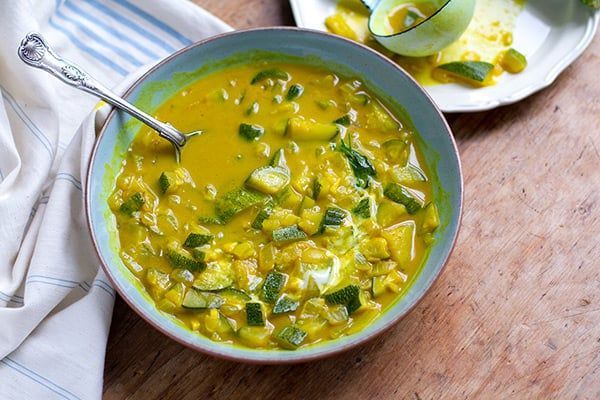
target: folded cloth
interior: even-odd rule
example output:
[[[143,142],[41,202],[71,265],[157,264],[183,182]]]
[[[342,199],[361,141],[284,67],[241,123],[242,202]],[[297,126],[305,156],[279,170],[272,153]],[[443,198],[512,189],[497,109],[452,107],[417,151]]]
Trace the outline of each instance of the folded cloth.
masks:
[[[110,109],[107,105],[94,108],[99,101],[92,96],[68,87],[44,72],[24,65],[17,56],[16,47],[28,32],[39,31],[62,57],[75,62],[108,86],[120,84],[116,90],[121,92],[148,66],[190,43],[232,28],[187,0],[42,0],[20,1],[0,1],[0,231],[0,399],[101,399],[104,356],[115,293],[100,267],[92,247],[84,217],[82,190],[87,165],[97,129]]]

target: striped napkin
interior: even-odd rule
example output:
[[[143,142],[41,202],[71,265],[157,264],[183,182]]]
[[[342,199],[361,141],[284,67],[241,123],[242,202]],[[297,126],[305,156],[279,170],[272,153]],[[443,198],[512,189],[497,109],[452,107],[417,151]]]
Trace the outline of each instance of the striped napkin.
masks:
[[[0,399],[97,399],[101,397],[104,357],[115,293],[103,272],[93,251],[84,219],[82,196],[83,179],[96,129],[108,112],[108,105],[94,109],[98,99],[68,87],[44,72],[24,65],[17,56],[16,49],[22,38],[30,31],[40,32],[59,54],[81,66],[107,85],[121,92],[141,73],[158,60],[195,41],[232,28],[186,0],[15,0],[0,2],[0,352]]]

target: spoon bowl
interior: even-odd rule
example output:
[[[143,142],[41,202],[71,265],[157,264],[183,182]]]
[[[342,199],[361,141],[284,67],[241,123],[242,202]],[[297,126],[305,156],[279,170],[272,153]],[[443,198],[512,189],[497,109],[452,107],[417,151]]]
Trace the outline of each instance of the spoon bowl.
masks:
[[[473,17],[475,6],[475,0],[437,0],[437,11],[419,23],[405,30],[394,32],[389,29],[387,22],[388,17],[395,8],[409,2],[408,0],[361,0],[370,12],[368,27],[371,33],[380,44],[397,54],[413,57],[421,57],[437,53],[454,42],[464,33]],[[424,2],[426,0],[411,0],[410,2],[415,4]]]

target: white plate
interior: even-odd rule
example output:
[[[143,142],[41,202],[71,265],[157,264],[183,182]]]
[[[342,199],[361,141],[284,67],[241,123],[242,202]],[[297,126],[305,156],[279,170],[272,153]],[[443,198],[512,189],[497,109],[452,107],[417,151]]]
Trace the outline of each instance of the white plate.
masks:
[[[527,55],[529,66],[524,72],[515,75],[503,74],[498,85],[476,89],[470,88],[456,84],[449,84],[424,87],[443,112],[470,112],[487,110],[516,102],[552,84],[559,74],[571,64],[590,44],[597,30],[600,14],[582,5],[579,0],[529,0],[525,8],[518,18],[514,34],[514,46]],[[326,31],[324,19],[335,12],[337,0],[290,0],[296,23],[301,27]]]

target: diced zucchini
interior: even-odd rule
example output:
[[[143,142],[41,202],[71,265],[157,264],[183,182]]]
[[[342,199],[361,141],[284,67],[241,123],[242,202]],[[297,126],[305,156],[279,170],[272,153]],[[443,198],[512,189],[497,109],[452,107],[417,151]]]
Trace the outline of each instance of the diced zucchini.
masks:
[[[322,185],[319,179],[320,178],[315,177],[313,181],[312,188],[312,197],[314,200],[318,200],[319,196],[321,191]]]
[[[232,325],[232,322],[223,315],[216,309],[212,309],[205,315],[204,322],[204,326],[208,332],[222,334],[230,333],[234,333],[235,329]]]
[[[178,181],[175,172],[162,172],[160,176],[158,181],[160,192],[164,194],[173,192],[178,185]]]
[[[352,118],[350,114],[345,114],[345,115],[333,121],[333,123],[341,125],[346,127],[350,126],[352,122]]]
[[[251,300],[251,298],[248,294],[241,290],[229,287],[218,291],[219,296],[220,296],[227,302],[232,302],[236,301],[245,303]]]
[[[263,308],[261,303],[255,302],[247,302],[246,305],[246,317],[248,326],[265,326],[265,320]]]
[[[396,223],[401,219],[407,215],[407,211],[405,206],[392,201],[387,199],[383,199],[378,205],[377,216],[377,221],[381,226],[386,227],[392,225]]]
[[[382,146],[384,150],[388,160],[392,163],[402,166],[406,165],[408,161],[409,157],[409,148],[406,142],[402,140],[398,139],[392,139],[384,142]]]
[[[415,228],[414,223],[410,222],[411,223],[401,223],[382,230],[381,235],[387,240],[391,255],[393,260],[397,262],[400,266],[404,266],[412,260],[413,256],[413,250],[414,232]]]
[[[422,230],[429,233],[434,231],[440,224],[439,214],[436,206],[434,203],[430,203],[424,208],[425,213],[423,221]]]
[[[297,117],[293,117],[288,120],[286,131],[286,135],[290,136],[292,139],[302,141],[327,141],[333,139],[338,133],[338,125],[331,123],[327,124],[315,122]]]
[[[359,286],[351,284],[343,288],[331,293],[325,295],[324,297],[328,304],[333,305],[345,305],[347,308],[348,314],[351,314],[355,311],[361,306],[360,296],[360,290]]]
[[[395,261],[389,260],[385,260],[387,261],[381,261],[376,263],[373,267],[370,273],[371,276],[380,276],[389,274],[389,273],[399,266],[398,265]]]
[[[198,219],[200,223],[208,225],[223,225],[227,222],[216,216],[199,216]]]
[[[376,177],[376,171],[373,165],[367,157],[352,148],[350,142],[347,146],[342,139],[337,147],[347,159],[352,169],[356,179],[358,188],[368,188],[370,177]]]
[[[299,97],[303,94],[304,90],[303,86],[299,84],[293,84],[289,89],[286,96],[286,100],[291,101]]]
[[[258,230],[262,229],[263,222],[272,214],[273,210],[273,202],[271,201],[267,201],[259,211],[252,222],[251,227]]]
[[[372,105],[371,111],[367,115],[367,127],[371,129],[375,129],[379,131],[385,132],[389,132],[398,130],[400,126],[382,105],[375,101]]]
[[[218,309],[223,305],[224,301],[220,296],[214,293],[210,292],[205,292],[199,291],[195,289],[191,289],[186,292],[186,294],[182,303],[182,307],[189,309]]]
[[[397,165],[393,167],[392,172],[393,179],[398,183],[405,184],[411,184],[417,182],[426,182],[427,178],[424,172],[418,167],[411,164],[405,166],[401,166]]]
[[[190,250],[191,253],[193,258],[198,261],[204,261],[206,257],[205,249],[201,248],[203,247],[198,247]]]
[[[251,81],[251,84],[255,84],[267,79],[284,80],[286,81],[290,79],[290,77],[288,73],[279,69],[274,68],[270,69],[263,70],[259,72],[255,75]]]
[[[272,313],[275,314],[282,314],[295,311],[299,307],[300,303],[299,301],[292,298],[284,295],[278,299],[276,303],[273,308]]]
[[[390,253],[388,249],[388,245],[387,241],[383,238],[367,238],[361,242],[359,248],[361,252],[368,261],[376,261],[386,259],[390,257]]]
[[[310,197],[306,196],[304,196],[300,205],[300,209],[299,207],[300,212],[301,212],[306,209],[309,209],[315,206],[316,204],[315,200]]]
[[[291,226],[277,229],[272,232],[272,238],[274,242],[280,244],[284,243],[288,243],[301,240],[305,240],[307,237],[306,233],[299,228],[298,225],[293,225]]]
[[[439,80],[443,81],[448,80],[443,78],[443,73],[454,79],[476,86],[480,86],[486,83],[489,79],[495,66],[489,62],[475,61],[460,61],[458,62],[452,62],[438,66],[434,71],[434,77]]]
[[[284,287],[288,276],[279,272],[273,271],[267,274],[265,281],[262,288],[261,297],[265,302],[270,303],[275,303],[280,294]]]
[[[251,141],[258,140],[264,133],[264,128],[260,125],[241,123],[238,132],[241,137],[247,141]]]
[[[337,305],[333,306],[329,306],[326,315],[327,322],[331,325],[339,325],[347,322],[349,318],[348,308],[344,305]]]
[[[237,334],[240,339],[247,345],[255,348],[266,347],[268,346],[270,341],[271,333],[269,329],[265,327],[247,326],[242,326],[239,330]]]
[[[320,232],[324,232],[326,228],[330,228],[331,227],[336,228],[341,226],[344,222],[348,215],[346,211],[342,209],[335,207],[330,207],[325,211],[320,227]]]
[[[119,209],[121,213],[131,216],[136,212],[139,211],[145,202],[143,195],[140,192],[136,192],[130,197],[122,203]]]
[[[304,197],[299,193],[290,185],[285,188],[281,191],[275,195],[274,199],[275,203],[282,207],[294,210],[298,208],[301,203]]]
[[[202,246],[211,243],[214,238],[214,235],[207,233],[193,233],[193,232],[189,234],[184,243],[183,246],[189,248],[194,248]]]
[[[202,291],[213,291],[222,290],[229,287],[233,285],[233,279],[230,275],[226,274],[222,271],[218,270],[207,269],[199,274],[198,278],[194,281],[193,288]]]
[[[385,281],[386,277],[387,276],[384,275],[380,276],[376,276],[372,278],[372,293],[374,298],[376,298],[384,294],[386,290]]]
[[[371,201],[370,197],[366,197],[362,199],[361,199],[357,205],[352,209],[352,213],[357,216],[366,219],[370,218],[371,214]]]
[[[254,115],[252,114],[257,114],[260,108],[259,102],[255,101],[245,110],[244,114],[247,116]]]
[[[390,183],[385,186],[384,191],[384,195],[389,199],[397,203],[404,205],[409,214],[414,214],[422,208],[421,202],[409,191],[404,187],[398,184],[394,183]]]
[[[521,53],[513,48],[509,48],[504,54],[501,59],[500,63],[503,69],[509,72],[514,74],[522,72],[527,66],[527,60],[525,56]]]
[[[285,153],[283,149],[278,149],[274,154],[272,160],[271,158],[270,166],[284,168],[289,170],[285,156]]]
[[[290,176],[288,168],[269,166],[256,168],[244,183],[250,188],[266,194],[274,194],[280,191],[290,183]]]
[[[306,338],[308,334],[303,330],[293,325],[290,325],[285,327],[275,335],[276,341],[283,347],[287,349],[293,350],[299,347]]]
[[[243,189],[238,189],[227,193],[222,197],[217,200],[215,207],[217,217],[220,221],[227,222],[237,214],[251,207],[264,201],[265,197],[263,194]]]
[[[196,260],[190,253],[183,249],[177,247],[173,245],[169,245],[165,250],[165,254],[167,258],[171,264],[174,268],[184,268],[189,270],[193,272],[198,272],[204,270],[207,264],[202,261]]]

